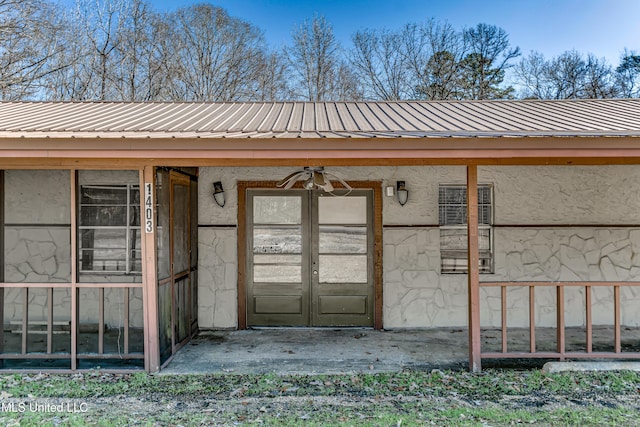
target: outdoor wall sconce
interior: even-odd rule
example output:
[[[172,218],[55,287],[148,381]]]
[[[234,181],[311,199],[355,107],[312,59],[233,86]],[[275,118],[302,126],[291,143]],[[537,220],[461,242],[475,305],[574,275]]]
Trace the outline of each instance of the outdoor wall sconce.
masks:
[[[218,181],[213,183],[213,189],[214,187],[213,195],[214,199],[218,206],[223,207],[225,206],[225,196],[223,187],[221,181]]]
[[[405,181],[397,181],[397,198],[400,205],[403,206],[407,203],[408,197],[408,190],[407,190],[405,185]]]

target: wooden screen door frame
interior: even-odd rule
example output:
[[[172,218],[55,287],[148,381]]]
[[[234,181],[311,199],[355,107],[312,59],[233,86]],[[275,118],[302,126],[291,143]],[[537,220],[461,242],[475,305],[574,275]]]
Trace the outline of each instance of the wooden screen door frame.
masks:
[[[275,181],[239,181],[237,185],[238,195],[238,231],[237,235],[238,269],[237,285],[238,293],[238,330],[247,329],[246,283],[247,275],[246,269],[247,253],[246,242],[248,230],[247,217],[247,189],[277,189]],[[373,191],[373,233],[374,239],[373,248],[374,314],[374,329],[381,330],[383,326],[382,315],[383,300],[382,277],[383,273],[382,268],[382,183],[378,181],[347,181],[353,189],[368,189]],[[302,188],[301,182],[293,188]]]
[[[191,242],[191,210],[193,207],[190,199],[191,195],[191,180],[189,176],[175,171],[170,171],[168,175],[170,188],[169,197],[169,222],[170,246],[169,250],[170,262],[170,276],[172,316],[171,315],[172,347],[172,355],[187,342],[192,338],[193,332],[192,327],[193,319],[197,313],[191,313],[191,287],[191,280],[193,280],[191,272],[191,253],[193,242]],[[175,199],[175,186],[183,186],[186,190],[187,204],[187,212],[185,213],[186,231],[183,237],[186,244],[186,253],[187,265],[186,269],[177,271],[175,255],[176,243],[176,225],[175,220],[176,216],[176,209],[182,209],[182,206],[176,206]],[[186,292],[187,296],[186,309],[182,322],[187,322],[187,329],[186,337],[179,340],[176,316],[180,313],[178,309],[176,297],[176,289],[179,283],[185,279],[189,280]]]

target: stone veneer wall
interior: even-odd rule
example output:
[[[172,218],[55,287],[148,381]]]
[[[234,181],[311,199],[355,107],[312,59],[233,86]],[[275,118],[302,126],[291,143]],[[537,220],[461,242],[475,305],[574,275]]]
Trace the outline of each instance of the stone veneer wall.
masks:
[[[513,228],[494,228],[494,274],[482,275],[481,281],[640,281],[640,229],[614,228],[554,228],[533,229]],[[384,327],[420,327],[465,326],[467,319],[467,275],[440,275],[439,231],[436,227],[431,229],[384,230]],[[507,319],[510,326],[523,327],[528,325],[529,296],[527,287],[518,287],[508,291]],[[538,288],[536,290],[536,322],[538,326],[556,326],[556,301],[555,288]],[[481,288],[481,321],[483,326],[498,327],[501,322],[501,301],[499,288]],[[613,287],[597,288],[593,287],[593,324],[613,324]],[[566,326],[583,326],[585,321],[584,287],[576,287],[565,290],[565,307],[575,307],[565,312]],[[629,326],[640,326],[640,288],[621,288],[622,324]]]
[[[479,183],[493,184],[495,213],[494,244],[494,274],[483,275],[482,280],[640,280],[640,228],[619,226],[640,223],[640,168],[633,166],[590,167],[586,166],[512,167],[479,167]],[[332,167],[326,169],[348,180],[378,180],[384,186],[395,186],[396,180],[405,180],[410,193],[408,205],[401,207],[394,197],[383,197],[383,223],[385,227],[383,231],[383,322],[385,328],[416,328],[467,325],[467,281],[465,275],[440,275],[440,260],[438,218],[438,185],[465,183],[465,167],[419,167]],[[296,168],[200,168],[199,184],[199,323],[202,328],[237,328],[237,238],[237,180],[279,180]],[[528,322],[528,292],[526,288],[518,288],[508,292],[509,325],[522,326]],[[538,289],[536,293],[536,317],[540,326],[551,326],[555,320],[555,293],[550,289]],[[500,322],[499,290],[481,290],[481,318],[484,326],[497,326]],[[623,289],[622,322],[631,326],[640,326],[640,289]],[[612,323],[611,287],[593,290],[594,323]],[[584,292],[577,288],[566,291],[566,307],[581,306],[566,312],[567,325],[581,325],[584,321],[583,306]],[[227,202],[223,209],[215,205],[211,195],[211,182],[223,181]]]
[[[496,230],[496,268],[494,277],[499,280],[526,281],[622,281],[640,281],[640,229],[618,228],[559,228],[525,229],[504,228]],[[592,287],[593,324],[613,324],[613,287]],[[565,288],[565,313],[566,326],[583,326],[585,322],[585,296],[583,287]],[[536,290],[536,323],[541,326],[554,326],[556,321],[556,301],[555,288],[538,288]],[[621,320],[623,325],[640,327],[640,288],[622,287],[621,292]],[[525,326],[529,322],[521,313],[528,313],[528,289],[520,288],[509,292],[508,317],[510,325]],[[486,302],[483,307],[482,318],[486,324],[495,325],[500,324],[499,311],[499,290],[485,288],[482,295]]]
[[[17,283],[67,283],[71,281],[70,206],[70,172],[66,170],[6,170],[5,175],[5,223],[9,225],[5,228],[4,251],[4,273],[6,282]],[[139,182],[137,171],[79,171],[79,182],[83,184],[118,184]],[[118,327],[123,325],[124,302],[122,289],[105,289],[105,321],[108,326]],[[79,319],[81,323],[97,324],[98,302],[98,289],[82,289],[80,294],[79,307]],[[21,321],[23,307],[22,288],[5,288],[4,322]],[[33,289],[29,291],[29,318],[33,320],[46,320],[48,303],[46,289]],[[54,320],[69,321],[71,314],[71,298],[69,289],[56,289],[53,296],[54,306]],[[141,288],[130,292],[130,326],[143,327],[143,306]],[[82,282],[132,282],[141,280],[140,276],[83,275],[78,279]],[[47,226],[33,226],[40,223]]]

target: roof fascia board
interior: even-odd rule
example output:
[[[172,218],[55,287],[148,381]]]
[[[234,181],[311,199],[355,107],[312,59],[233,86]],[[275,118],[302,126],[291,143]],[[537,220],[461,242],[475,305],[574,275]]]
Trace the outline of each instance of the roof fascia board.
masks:
[[[181,163],[195,166],[218,165],[273,165],[280,164],[369,165],[391,164],[398,165],[433,164],[637,164],[640,157],[640,137],[536,137],[532,138],[432,138],[410,139],[284,139],[280,140],[228,139],[94,139],[9,139],[0,142],[0,162],[12,165],[19,159],[27,159],[35,165],[56,164],[56,160],[64,162],[98,164],[117,160],[118,164],[138,165],[142,164],[161,165]]]
[[[605,149],[615,149],[624,148],[629,149],[640,148],[640,136],[531,136],[529,137],[435,137],[413,138],[308,138],[278,139],[220,138],[6,138],[0,139],[0,152],[7,150],[22,150],[26,152],[37,150],[57,151],[128,150],[134,151],[138,150],[155,152],[162,151],[207,151],[227,150],[232,151],[262,150],[266,151],[289,150],[387,150],[453,150],[520,149],[524,150],[549,149],[565,149],[576,150],[600,148]]]
[[[558,166],[575,165],[592,166],[615,165],[640,165],[640,156],[607,158],[603,157],[544,157],[534,158],[512,157],[479,159],[457,158],[368,158],[364,159],[319,157],[313,158],[272,158],[268,159],[254,158],[218,158],[214,159],[198,158],[175,158],[171,159],[155,158],[125,159],[112,157],[84,159],[72,158],[37,158],[27,157],[4,159],[0,158],[0,169],[72,169],[133,170],[148,166],[197,167],[273,167],[336,166],[365,167],[396,166],[467,166],[471,165],[484,166]]]

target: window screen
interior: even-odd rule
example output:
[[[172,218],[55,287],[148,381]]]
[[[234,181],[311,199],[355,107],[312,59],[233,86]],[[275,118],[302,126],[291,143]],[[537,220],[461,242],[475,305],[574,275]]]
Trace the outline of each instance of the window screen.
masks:
[[[467,193],[466,186],[454,185],[441,185],[439,189],[439,226],[467,225],[467,205],[466,201]],[[491,225],[492,221],[492,214],[491,187],[488,185],[478,185],[478,222],[482,225]]]
[[[79,254],[80,272],[85,272],[112,274],[141,274],[141,254],[139,185],[112,185],[108,186],[90,185],[82,185],[80,189],[79,242]]]
[[[441,273],[466,273],[468,269],[467,238],[467,190],[465,185],[440,185],[439,190],[439,216],[441,260]],[[479,265],[481,273],[490,273],[492,269],[492,189],[490,185],[479,185],[478,190],[479,256]]]

